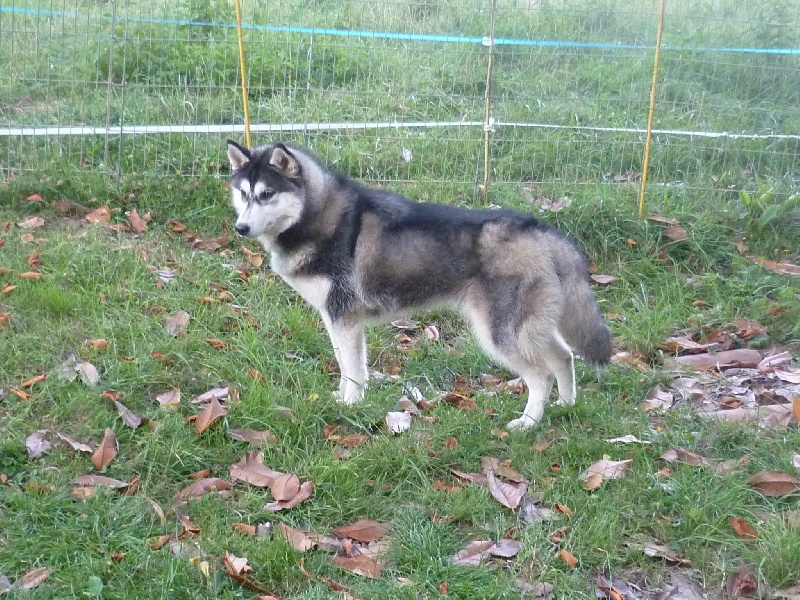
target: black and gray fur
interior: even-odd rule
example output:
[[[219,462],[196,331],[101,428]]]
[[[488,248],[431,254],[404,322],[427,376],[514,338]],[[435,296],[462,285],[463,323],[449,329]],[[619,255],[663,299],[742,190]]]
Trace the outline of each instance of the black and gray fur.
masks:
[[[611,333],[604,323],[588,279],[585,259],[575,244],[562,233],[526,214],[505,210],[473,210],[413,201],[388,191],[364,186],[330,171],[304,149],[287,144],[270,144],[248,150],[229,140],[228,153],[232,168],[231,185],[237,232],[260,241],[271,254],[271,268],[322,314],[342,373],[337,398],[348,405],[362,399],[367,380],[365,323],[387,320],[416,309],[438,305],[454,305],[466,316],[484,349],[492,358],[521,375],[529,388],[529,397],[522,415],[508,424],[511,429],[529,428],[539,421],[554,381],[558,383],[559,403],[575,404],[574,351],[592,364],[607,364],[611,353]]]

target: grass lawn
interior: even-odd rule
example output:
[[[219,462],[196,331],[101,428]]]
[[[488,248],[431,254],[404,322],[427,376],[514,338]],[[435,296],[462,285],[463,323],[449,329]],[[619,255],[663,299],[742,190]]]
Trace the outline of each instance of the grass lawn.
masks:
[[[663,345],[669,336],[721,335],[732,347],[787,350],[794,359],[779,368],[796,376],[800,325],[800,283],[796,276],[777,274],[741,255],[733,241],[743,232],[753,247],[768,247],[797,262],[797,229],[789,220],[758,229],[737,198],[710,205],[704,197],[666,195],[651,209],[683,223],[687,239],[671,241],[664,223],[637,219],[623,191],[577,190],[566,209],[541,215],[578,237],[599,272],[617,279],[595,289],[615,335],[616,362],[601,372],[579,367],[579,401],[575,408],[550,407],[539,429],[506,437],[501,427],[521,410],[523,398],[498,384],[513,378],[485,359],[457,315],[446,311],[420,314],[418,328],[374,327],[369,334],[370,367],[383,374],[360,407],[340,407],[331,400],[333,354],[318,316],[242,247],[261,251],[234,236],[222,178],[123,179],[120,183],[80,173],[57,179],[22,175],[0,187],[0,315],[0,475],[0,573],[13,582],[36,568],[51,568],[48,579],[24,597],[181,598],[252,598],[260,594],[228,575],[221,561],[226,552],[249,559],[248,582],[281,598],[519,598],[549,591],[533,584],[552,584],[556,598],[593,597],[597,588],[610,597],[651,597],[677,586],[674,597],[733,597],[755,587],[762,596],[800,583],[800,535],[797,492],[769,497],[747,479],[760,470],[796,476],[800,437],[795,416],[779,422],[718,422],[702,416],[699,408],[792,402],[767,393],[779,384],[724,376],[698,382],[703,394],[678,395]],[[230,468],[254,447],[227,434],[245,427],[274,434],[260,445],[265,466],[314,483],[310,499],[276,513],[264,509],[276,492],[232,478]],[[281,525],[328,534],[363,518],[392,526],[377,542],[337,542],[340,555],[376,552],[383,572],[374,579],[331,564],[335,553],[323,545],[302,554],[278,531]],[[500,504],[486,485],[461,479],[451,472],[481,473],[483,457],[495,458],[527,481],[528,498],[513,510]],[[236,390],[221,402],[228,412],[199,434],[187,418],[202,411],[191,399],[219,386]],[[431,403],[397,436],[388,431],[384,418],[414,386]],[[463,566],[454,558],[471,540],[515,541],[513,558],[485,557],[479,566]],[[97,449],[107,428],[115,433],[119,453],[99,472],[90,453],[74,450],[59,434]],[[602,458],[631,462],[624,478],[604,481],[594,490],[580,475]],[[202,470],[232,485],[189,502],[176,495]],[[110,228],[64,212],[63,200],[110,208]],[[96,486],[74,493],[73,479],[97,473],[128,483],[140,478],[135,490]],[[525,193],[498,188],[498,203],[532,210]],[[645,411],[642,404],[656,383],[676,400]],[[171,335],[164,320],[180,310],[191,316],[183,334]],[[140,235],[112,225],[130,225],[126,210],[152,217]],[[145,421],[136,430],[126,425],[107,392]],[[477,410],[462,410],[439,397],[454,390],[475,401]],[[35,459],[25,449],[39,430],[51,446]],[[156,396],[180,387],[179,406],[162,408]],[[272,524],[256,536],[233,529],[233,524]],[[75,362],[95,365],[100,381],[91,386],[91,372],[76,373]],[[415,194],[452,202],[442,190],[422,187]],[[732,517],[755,529],[755,539],[737,534]],[[660,458],[672,447],[684,449],[676,461]],[[423,334],[424,325],[437,326],[437,341]],[[631,434],[640,442],[607,442]],[[23,389],[21,385],[38,374],[47,376]],[[160,550],[147,545],[171,535]],[[348,591],[331,591],[334,580]],[[225,343],[218,351],[207,340]]]

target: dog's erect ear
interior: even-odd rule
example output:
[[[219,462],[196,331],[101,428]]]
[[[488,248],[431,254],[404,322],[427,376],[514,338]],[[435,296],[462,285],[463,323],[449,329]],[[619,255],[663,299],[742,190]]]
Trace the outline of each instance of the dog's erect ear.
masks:
[[[300,174],[300,166],[297,160],[287,148],[283,144],[278,144],[274,147],[268,163],[288,178],[297,178]]]
[[[231,140],[227,140],[227,154],[233,171],[243,168],[251,159],[250,151]]]

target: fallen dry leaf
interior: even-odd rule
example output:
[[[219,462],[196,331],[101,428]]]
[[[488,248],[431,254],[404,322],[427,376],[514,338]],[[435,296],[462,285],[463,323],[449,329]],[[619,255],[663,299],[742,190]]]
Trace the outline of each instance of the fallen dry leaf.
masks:
[[[386,415],[385,419],[390,431],[395,434],[398,434],[408,429],[411,424],[411,413],[403,411],[404,412],[389,411]]]
[[[28,256],[27,260],[31,271],[36,271],[40,270],[41,266],[41,259],[40,254],[38,249],[36,249]]]
[[[92,456],[92,462],[97,470],[102,471],[113,461],[117,454],[117,441],[114,431],[109,428],[105,428],[104,436],[98,448]]]
[[[100,338],[96,339],[87,340],[86,345],[97,351],[103,351],[109,348],[110,344],[107,340]]]
[[[70,482],[73,485],[94,487],[95,486],[99,486],[110,487],[116,489],[120,489],[128,487],[129,483],[116,479],[102,475],[92,474],[80,476]]]
[[[631,544],[632,547],[640,548],[645,555],[651,558],[657,558],[662,559],[670,563],[680,565],[689,566],[691,563],[680,554],[672,550],[665,545],[653,540],[648,540],[640,546],[637,544]]]
[[[488,475],[489,471],[493,471],[496,476],[499,476],[509,480],[515,483],[528,483],[527,479],[509,465],[510,461],[501,461],[492,457],[482,457],[480,460],[482,472]]]
[[[469,411],[473,411],[477,410],[477,405],[475,401],[462,394],[455,392],[449,392],[441,399],[447,404],[461,410]]]
[[[230,489],[230,483],[220,478],[205,478],[196,481],[182,489],[177,493],[176,498],[182,500],[195,499],[213,491],[221,491]]]
[[[110,216],[111,214],[109,208],[106,206],[102,206],[85,215],[84,219],[90,223],[96,223],[105,226],[110,224]]]
[[[56,433],[58,437],[72,447],[76,451],[88,453],[92,453],[92,450],[90,446],[84,443],[78,442],[69,436],[60,433]]]
[[[19,273],[19,277],[26,279],[32,280],[33,279],[41,279],[42,275],[38,272],[22,272],[24,273]]]
[[[732,527],[738,536],[744,539],[754,539],[758,537],[757,531],[741,517],[731,517],[731,523]]]
[[[30,387],[36,383],[46,380],[46,374],[41,374],[36,376],[21,383],[19,387],[22,389],[25,389]]]
[[[271,487],[276,478],[283,474],[264,465],[263,460],[263,455],[259,452],[254,450],[247,453],[241,460],[230,467],[230,473],[232,481],[239,481],[247,483],[256,487]]]
[[[617,280],[615,276],[604,274],[592,274],[589,278],[601,285],[607,285]]]
[[[320,582],[324,584],[333,591],[343,591],[346,595],[344,600],[349,600],[353,598],[347,592],[348,588],[344,585],[332,579],[314,576],[307,572],[304,566],[304,559],[300,558],[300,572],[306,577],[311,580]]]
[[[262,510],[274,512],[286,509],[290,509],[298,505],[311,497],[314,487],[313,481],[308,480],[300,485],[298,493],[292,498],[286,501],[274,501],[264,506]]]
[[[800,275],[800,265],[796,265],[789,263],[776,262],[772,260],[750,256],[747,257],[754,263],[762,265],[766,269],[781,274]]]
[[[726,587],[727,599],[732,600],[741,597],[750,597],[756,595],[759,589],[758,582],[756,578],[748,566],[742,565],[737,571],[730,574],[726,583]]]
[[[100,378],[98,370],[92,363],[84,361],[76,364],[74,368],[77,373],[81,375],[81,379],[83,383],[89,386],[94,386],[98,383]]]
[[[378,578],[381,574],[382,568],[376,559],[361,555],[351,557],[345,556],[335,556],[328,561],[333,565],[351,572],[357,575],[373,579]]]
[[[41,567],[25,573],[19,580],[18,578],[13,587],[17,589],[30,590],[39,586],[47,580],[52,572],[52,570],[48,567]]]
[[[45,437],[47,430],[38,430],[26,438],[26,449],[29,457],[34,458],[42,457],[43,453],[51,449],[52,445]]]
[[[169,391],[156,396],[156,399],[162,408],[178,408],[180,405],[180,387],[176,387]]]
[[[752,367],[757,367],[762,359],[761,355],[757,350],[745,348],[724,351],[713,353],[706,353],[682,356],[673,359],[678,365],[700,371],[715,369],[723,369],[733,367],[743,368]]]
[[[800,480],[796,476],[778,471],[766,471],[758,470],[746,481],[764,496],[781,496],[794,493],[800,491]]]
[[[30,216],[22,221],[17,223],[17,226],[22,229],[32,229],[37,228],[43,226],[45,222],[44,219],[38,216]]]
[[[195,480],[200,480],[208,477],[211,473],[211,468],[206,468],[198,471],[194,473],[188,475],[189,478]]]
[[[773,592],[772,599],[794,600],[800,600],[800,585],[794,586]]]
[[[138,215],[137,209],[133,208],[127,214],[129,220],[134,231],[138,234],[142,233],[145,229],[147,225],[147,221]]]
[[[239,523],[232,523],[231,526],[233,530],[243,535],[250,536],[255,536],[257,531],[256,526],[244,523],[237,522]],[[282,524],[279,524],[279,528]]]
[[[279,523],[277,527],[278,531],[286,540],[290,547],[297,551],[302,553],[314,548],[317,545],[309,534],[314,533],[307,530],[293,528],[283,523]]]
[[[477,566],[489,556],[489,550],[496,544],[492,541],[475,540],[468,543],[466,547],[457,552],[453,560],[453,564],[465,566]]]
[[[575,569],[577,568],[577,558],[567,551],[562,549],[558,555],[562,560],[568,564],[570,568]]]
[[[194,429],[196,434],[199,435],[203,433],[212,424],[217,420],[227,414],[227,409],[220,404],[218,400],[214,398],[205,409],[200,412],[194,422]]]
[[[168,334],[174,337],[185,335],[187,331],[189,321],[191,317],[186,311],[179,311],[170,315],[165,318],[164,327]]]
[[[266,444],[275,444],[278,440],[275,434],[267,430],[259,430],[245,428],[241,429],[231,429],[227,431],[229,437],[237,441],[246,442],[253,446],[260,446]]]
[[[350,538],[362,542],[368,542],[381,539],[386,535],[391,528],[391,524],[387,523],[382,523],[369,519],[362,519],[352,524],[335,528],[333,532],[336,536]]]
[[[298,494],[300,486],[299,478],[294,473],[283,473],[275,477],[270,487],[274,500],[278,502],[286,502],[292,499]]]
[[[38,194],[35,193],[30,195],[26,198],[27,201],[43,203],[44,202],[43,198]]]
[[[601,480],[619,479],[624,477],[632,464],[632,459],[617,461],[602,459],[591,464],[585,472],[581,475],[581,479],[588,482],[589,478],[593,478],[592,484],[596,483],[598,475]]]
[[[499,503],[508,508],[513,509],[518,507],[522,498],[527,490],[527,483],[523,482],[514,483],[514,484],[502,482],[496,478],[493,471],[488,471],[487,476],[488,486],[491,494]]]
[[[262,266],[263,262],[263,255],[259,253],[254,252],[243,246],[241,249],[243,253],[247,256],[248,260],[252,266],[257,267]]]
[[[131,428],[136,429],[142,425],[143,419],[131,411],[120,402],[114,399],[114,404],[124,424]]]

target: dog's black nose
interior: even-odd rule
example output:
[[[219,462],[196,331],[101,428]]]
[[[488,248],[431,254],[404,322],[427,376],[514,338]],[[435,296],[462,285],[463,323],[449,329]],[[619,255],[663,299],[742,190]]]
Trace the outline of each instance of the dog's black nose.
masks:
[[[245,236],[249,233],[249,229],[250,231],[249,225],[245,224],[237,224],[235,227],[236,230],[240,235]]]

